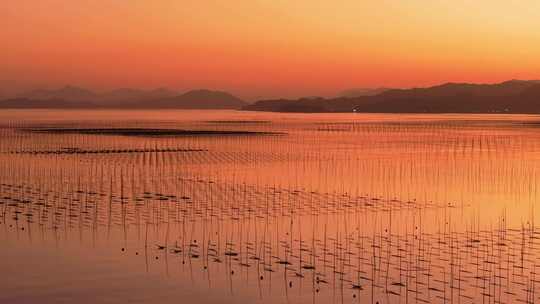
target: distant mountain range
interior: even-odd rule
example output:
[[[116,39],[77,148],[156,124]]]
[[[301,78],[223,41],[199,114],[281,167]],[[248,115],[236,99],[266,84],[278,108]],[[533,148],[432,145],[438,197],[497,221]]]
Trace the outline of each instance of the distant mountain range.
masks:
[[[88,90],[82,88],[71,86],[68,86],[55,90],[37,89],[20,95],[19,97],[28,99],[33,100],[55,100],[62,99],[68,101],[75,102],[90,101],[98,97],[98,95]]]
[[[322,98],[317,99],[277,100],[262,100],[250,105],[246,105],[243,109],[253,111],[296,112],[355,112],[400,113],[540,113],[540,81],[513,80],[495,84],[448,83],[441,85],[424,88],[402,89],[390,89],[371,96],[343,97],[326,99]]]
[[[14,98],[0,100],[0,108],[110,108],[133,109],[240,109],[252,111],[297,112],[311,113],[320,112],[423,113],[540,113],[540,81],[512,80],[495,84],[450,83],[424,88],[400,89],[354,89],[345,91],[336,98],[309,97],[291,100],[287,99],[262,100],[249,104],[227,92],[206,90],[194,90],[182,94],[163,88],[152,90],[143,90],[124,88],[102,93],[97,93],[78,87],[68,86],[55,90],[35,90]]]
[[[227,92],[206,90],[194,90],[182,94],[163,88],[152,90],[142,90],[127,88],[123,88],[99,94],[86,89],[72,86],[68,86],[55,90],[34,90],[13,98],[0,100],[0,108],[136,108],[199,109],[239,109],[247,104],[244,101]]]

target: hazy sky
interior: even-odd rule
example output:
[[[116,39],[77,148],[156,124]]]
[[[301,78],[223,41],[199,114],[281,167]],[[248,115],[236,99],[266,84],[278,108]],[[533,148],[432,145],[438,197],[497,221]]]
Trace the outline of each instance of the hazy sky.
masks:
[[[269,96],[331,95],[343,89],[354,87],[399,87],[422,86],[450,81],[495,82],[513,78],[528,79],[540,78],[540,1],[458,0],[447,1],[427,0],[364,1],[360,0],[229,0],[225,1],[183,0],[0,0],[0,92],[37,87],[56,87],[70,84],[101,90],[118,87],[136,87],[147,88],[165,86],[176,89],[207,88],[228,90],[245,97]]]

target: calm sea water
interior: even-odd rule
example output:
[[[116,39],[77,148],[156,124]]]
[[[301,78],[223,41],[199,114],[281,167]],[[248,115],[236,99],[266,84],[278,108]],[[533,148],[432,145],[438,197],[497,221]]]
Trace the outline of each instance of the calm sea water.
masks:
[[[536,223],[540,162],[540,116],[519,115],[388,115],[366,114],[286,114],[220,111],[7,111],[0,112],[0,303],[369,303],[532,303],[539,301],[537,268],[540,260],[540,233]]]

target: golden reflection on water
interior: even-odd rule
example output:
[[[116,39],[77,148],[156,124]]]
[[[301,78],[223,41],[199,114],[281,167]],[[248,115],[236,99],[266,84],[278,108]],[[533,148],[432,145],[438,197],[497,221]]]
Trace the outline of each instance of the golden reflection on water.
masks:
[[[540,143],[538,116],[512,115],[428,115],[278,114],[224,111],[13,111],[0,112],[0,194],[2,261],[1,301],[42,302],[86,302],[128,300],[147,302],[176,302],[180,299],[204,303],[334,303],[417,303],[535,302],[539,297],[535,292],[537,262],[540,256],[535,225]],[[200,131],[172,135],[169,130]],[[120,135],[118,129],[131,130]]]

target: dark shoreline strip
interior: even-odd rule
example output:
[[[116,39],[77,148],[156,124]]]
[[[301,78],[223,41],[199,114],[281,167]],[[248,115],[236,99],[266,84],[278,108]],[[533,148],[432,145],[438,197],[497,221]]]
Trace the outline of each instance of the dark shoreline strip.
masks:
[[[10,151],[6,153],[13,154],[20,154],[43,155],[47,155],[51,154],[60,155],[88,154],[120,154],[143,153],[169,153],[206,152],[209,150],[203,149],[125,149],[103,150],[85,150],[73,148],[74,149],[49,150],[23,151]]]
[[[218,130],[193,130],[171,129],[153,129],[131,128],[110,128],[102,129],[70,128],[34,128],[30,129],[20,129],[27,132],[41,133],[62,134],[73,134],[96,135],[108,135],[131,136],[149,136],[153,137],[160,136],[238,136],[274,135],[284,135],[287,133],[256,131],[240,131]]]

